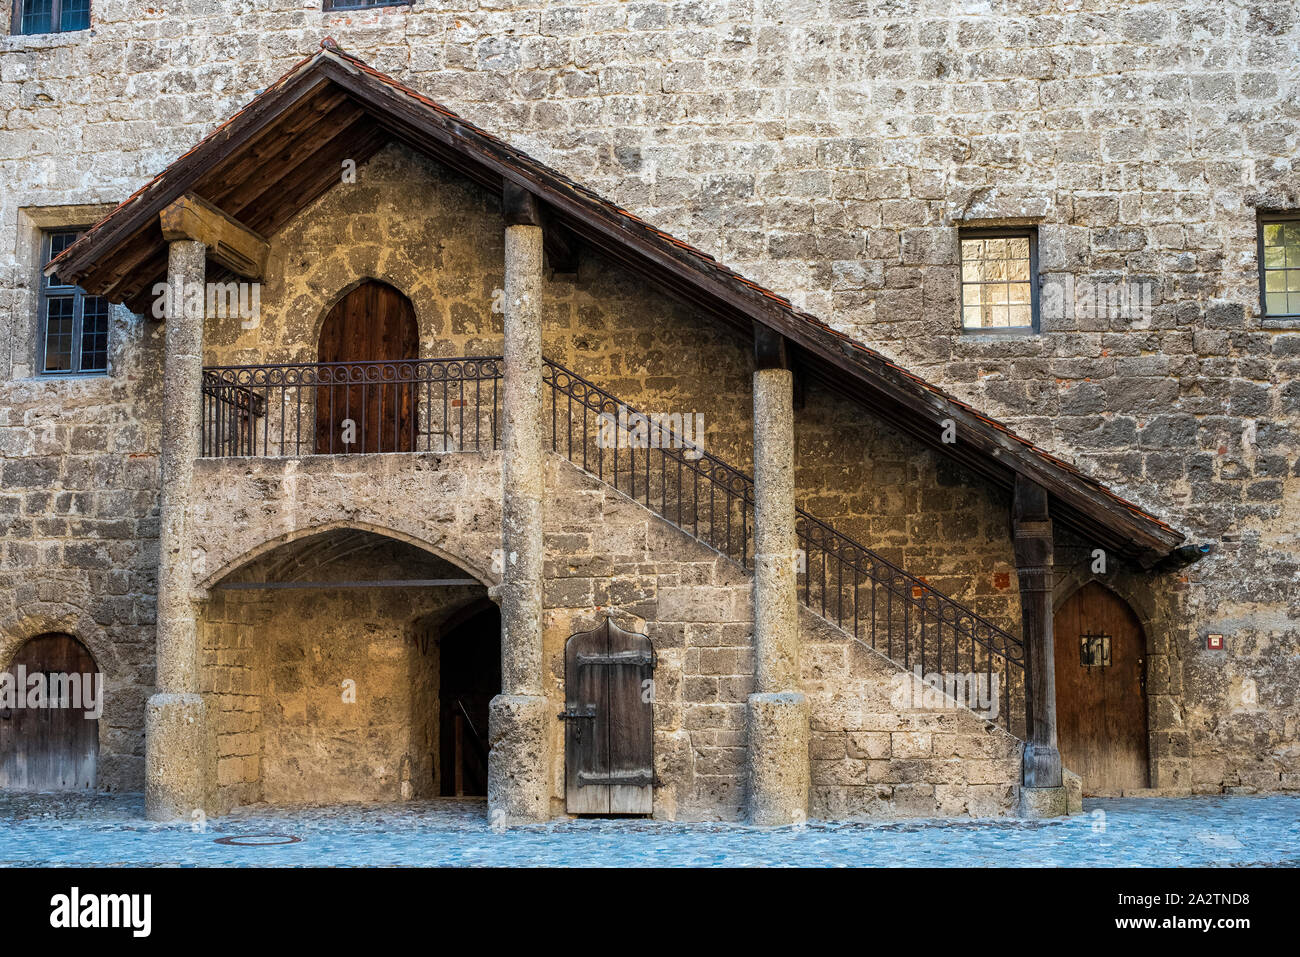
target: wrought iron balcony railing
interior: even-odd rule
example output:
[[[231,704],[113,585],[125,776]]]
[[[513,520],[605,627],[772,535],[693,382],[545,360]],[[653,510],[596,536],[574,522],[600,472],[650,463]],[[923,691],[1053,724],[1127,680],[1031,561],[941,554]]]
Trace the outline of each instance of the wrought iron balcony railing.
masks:
[[[295,456],[319,454],[484,450],[500,447],[499,395],[501,357],[479,357],[375,362],[311,363],[208,367],[203,370],[202,456]]]

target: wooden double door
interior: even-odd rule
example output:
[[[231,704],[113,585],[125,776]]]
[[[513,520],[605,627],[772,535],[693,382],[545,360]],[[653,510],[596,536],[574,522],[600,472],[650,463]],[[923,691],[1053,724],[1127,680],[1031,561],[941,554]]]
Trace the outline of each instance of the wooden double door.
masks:
[[[566,722],[565,747],[566,803],[569,814],[648,815],[653,811],[653,674],[655,656],[648,636],[627,632],[607,619],[599,628],[570,636],[565,650]]]
[[[408,361],[419,358],[419,335],[413,307],[408,298],[390,285],[370,279],[343,296],[327,314],[318,340],[319,382],[333,384],[316,388],[316,450],[317,454],[364,453],[411,451],[416,445],[416,368]]]
[[[0,707],[0,788],[33,791],[87,789],[95,788],[99,740],[99,718],[90,716],[92,687],[95,695],[103,695],[103,683],[96,678],[98,668],[88,650],[70,634],[52,633],[32,638],[20,648],[6,671],[5,681],[23,701],[5,701],[6,707]],[[53,706],[55,675],[61,679],[79,676],[80,700],[62,700],[61,706]],[[30,693],[33,681],[41,681],[46,691],[41,705],[35,706]]]
[[[1081,776],[1086,794],[1149,787],[1147,708],[1145,689],[1146,640],[1138,619],[1128,604],[1099,582],[1090,582],[1071,595],[1054,614],[1055,680],[1059,746],[1063,766]]]

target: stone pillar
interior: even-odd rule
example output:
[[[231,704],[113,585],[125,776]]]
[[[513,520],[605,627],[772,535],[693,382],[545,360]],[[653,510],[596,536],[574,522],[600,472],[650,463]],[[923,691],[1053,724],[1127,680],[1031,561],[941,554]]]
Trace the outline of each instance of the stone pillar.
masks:
[[[1067,799],[1057,738],[1052,594],[1053,590],[1053,535],[1046,490],[1042,486],[1017,476],[1013,508],[1014,547],[1022,611],[1022,636],[1026,657],[1027,695],[1026,705],[1027,737],[1024,750],[1021,798],[1021,814],[1030,817],[1060,816],[1067,813]]]
[[[156,693],[148,700],[146,718],[146,802],[148,816],[154,820],[188,819],[195,810],[209,810],[212,797],[211,767],[204,702],[199,693],[199,659],[196,606],[192,597],[191,540],[187,516],[195,461],[200,452],[201,390],[204,307],[185,295],[186,289],[204,288],[206,247],[200,242],[180,238],[169,243],[169,308],[166,316],[161,437],[161,504],[158,571]]]
[[[794,486],[793,377],[784,358],[783,343],[761,332],[755,333],[758,364],[753,381],[755,509],[754,638],[755,692],[747,700],[747,727],[749,754],[749,816],[753,823],[767,825],[797,823],[806,819],[810,784],[809,747],[809,707],[806,697],[798,691],[800,682]]]
[[[545,436],[543,415],[541,321],[543,238],[540,214],[533,196],[509,185],[504,192],[506,222],[505,239],[502,539],[502,582],[499,590],[502,620],[502,693],[491,701],[489,720],[490,746],[488,776],[489,813],[494,825],[546,820],[549,816],[548,702],[542,691],[542,593]]]

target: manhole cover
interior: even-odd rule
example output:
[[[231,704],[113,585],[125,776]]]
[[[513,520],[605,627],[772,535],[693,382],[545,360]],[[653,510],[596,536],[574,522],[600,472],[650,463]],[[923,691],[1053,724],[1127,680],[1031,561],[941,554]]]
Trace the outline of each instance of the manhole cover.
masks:
[[[218,838],[214,840],[215,843],[232,846],[251,847],[277,846],[298,843],[303,839],[297,836],[278,834],[253,834],[251,835],[235,835]]]

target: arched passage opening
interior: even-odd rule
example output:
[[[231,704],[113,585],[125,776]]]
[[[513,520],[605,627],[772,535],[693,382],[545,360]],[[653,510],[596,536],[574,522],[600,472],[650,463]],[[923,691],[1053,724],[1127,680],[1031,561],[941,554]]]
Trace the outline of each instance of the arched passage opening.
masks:
[[[484,586],[450,561],[412,544],[370,530],[335,528],[264,550],[211,586],[203,614],[203,682],[216,741],[218,805],[224,809],[258,801],[278,805],[396,801],[435,797],[441,792],[442,638],[462,609],[492,606]]]
[[[5,671],[0,673],[0,789],[40,791],[92,789],[96,787],[99,744],[99,719],[103,705],[104,681],[90,652],[80,641],[67,633],[48,633],[33,637],[21,646]]]
[[[1112,590],[1094,580],[1081,586],[1058,607],[1054,616],[1055,675],[1059,748],[1063,766],[1081,776],[1085,794],[1103,794],[1149,787],[1147,704],[1145,692],[1146,639],[1140,621],[1130,606]]]

